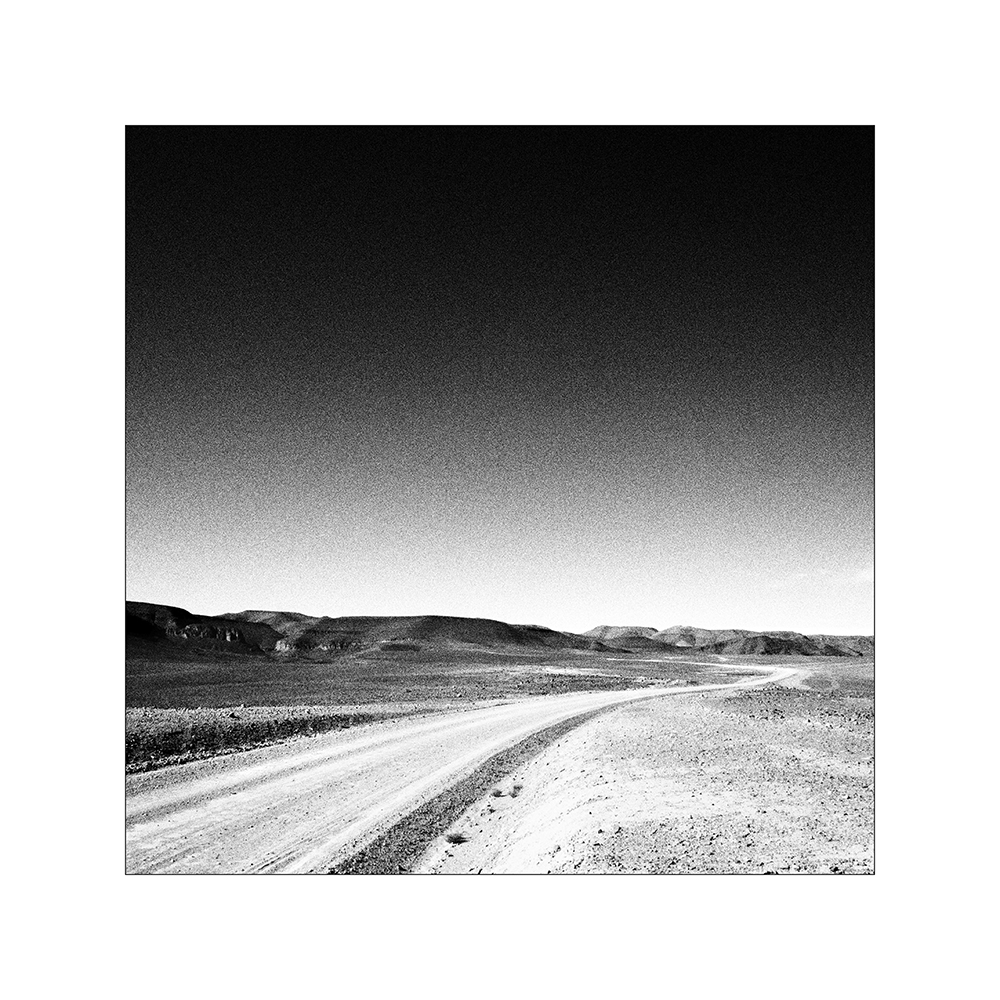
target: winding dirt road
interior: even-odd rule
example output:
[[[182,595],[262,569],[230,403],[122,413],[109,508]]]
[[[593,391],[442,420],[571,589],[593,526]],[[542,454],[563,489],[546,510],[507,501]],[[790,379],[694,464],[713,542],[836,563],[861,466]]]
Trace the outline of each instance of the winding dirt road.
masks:
[[[640,699],[752,686],[783,680],[797,673],[793,668],[756,668],[765,674],[734,683],[548,696],[508,704],[419,719],[403,719],[126,777],[126,872],[131,873],[324,873],[418,806],[473,771],[486,759],[541,729],[594,710]]]

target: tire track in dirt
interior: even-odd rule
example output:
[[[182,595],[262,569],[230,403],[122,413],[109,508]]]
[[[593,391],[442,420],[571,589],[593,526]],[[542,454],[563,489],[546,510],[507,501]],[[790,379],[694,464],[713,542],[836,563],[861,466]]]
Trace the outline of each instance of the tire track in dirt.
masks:
[[[326,872],[361,849],[400,820],[479,768],[486,760],[535,733],[602,708],[643,699],[767,684],[795,672],[789,668],[755,668],[764,675],[727,684],[578,693],[539,698],[429,719],[379,723],[377,732],[361,734],[360,730],[315,737],[303,749],[269,748],[127,777],[126,869],[129,873]]]

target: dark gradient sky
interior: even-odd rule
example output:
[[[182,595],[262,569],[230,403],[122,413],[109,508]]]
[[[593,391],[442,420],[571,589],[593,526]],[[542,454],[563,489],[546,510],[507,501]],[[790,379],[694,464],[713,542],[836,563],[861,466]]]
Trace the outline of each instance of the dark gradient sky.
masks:
[[[873,513],[874,134],[872,129],[150,129],[129,129],[127,145],[127,589],[129,598],[169,603],[208,613],[261,607],[324,614],[455,614],[581,630],[600,624],[693,625],[847,633],[872,632]]]

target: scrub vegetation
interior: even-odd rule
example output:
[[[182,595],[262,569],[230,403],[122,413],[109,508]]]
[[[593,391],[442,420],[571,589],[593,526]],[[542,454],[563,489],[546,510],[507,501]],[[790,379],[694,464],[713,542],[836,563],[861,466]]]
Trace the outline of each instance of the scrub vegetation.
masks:
[[[267,744],[292,737],[318,734],[374,721],[387,715],[361,712],[347,712],[321,706],[253,707],[240,706],[235,708],[215,709],[208,708],[184,709],[132,708],[126,711],[126,770],[130,772],[149,770],[168,765]]]

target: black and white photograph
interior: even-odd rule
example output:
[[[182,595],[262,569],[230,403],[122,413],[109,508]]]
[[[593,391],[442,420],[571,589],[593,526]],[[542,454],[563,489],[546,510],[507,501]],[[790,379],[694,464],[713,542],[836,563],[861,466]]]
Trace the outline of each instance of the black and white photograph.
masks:
[[[825,999],[989,995],[994,590],[996,168],[992,18],[987,5],[653,3],[516,0],[504,5],[179,0],[175,5],[20,5],[7,14],[4,237],[5,795],[8,992],[20,996],[273,997],[290,992],[436,1000],[470,989],[480,997]],[[151,879],[143,875],[316,876],[311,879]]]
[[[125,129],[125,873],[131,874],[536,875],[875,874],[875,126],[857,125],[140,125]]]
[[[169,8],[111,3],[11,8],[4,70],[10,98],[5,148],[5,696],[8,993],[271,998],[290,991],[431,1000],[469,989],[481,996],[721,998],[976,997],[989,993],[993,592],[996,161],[991,9],[974,3],[940,6],[602,2],[244,4],[183,0]],[[159,874],[352,876],[308,879],[150,879]]]

